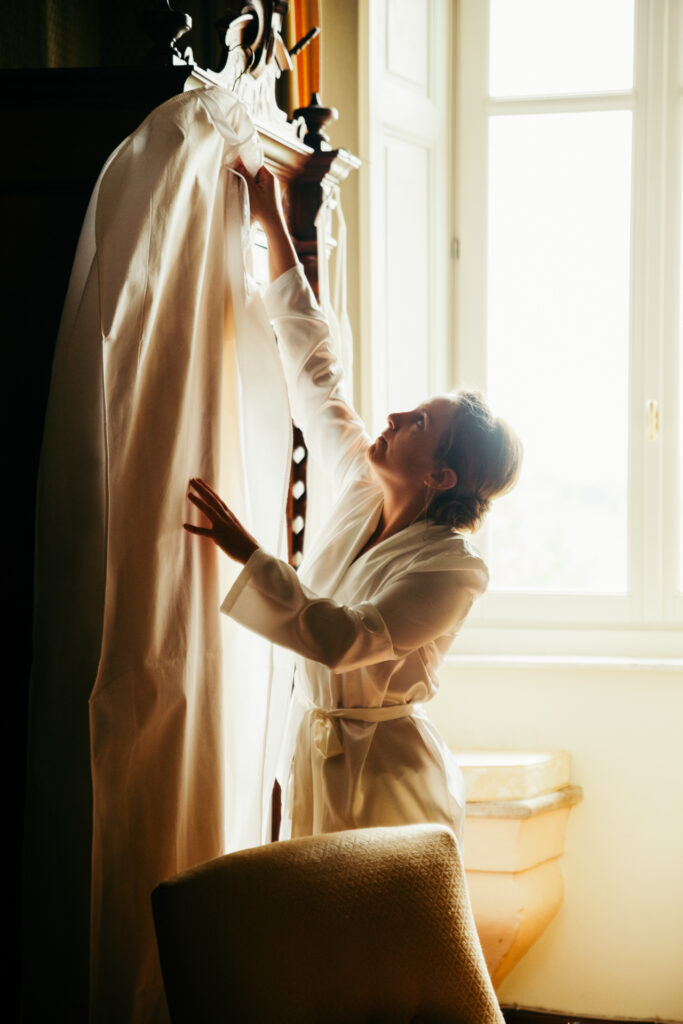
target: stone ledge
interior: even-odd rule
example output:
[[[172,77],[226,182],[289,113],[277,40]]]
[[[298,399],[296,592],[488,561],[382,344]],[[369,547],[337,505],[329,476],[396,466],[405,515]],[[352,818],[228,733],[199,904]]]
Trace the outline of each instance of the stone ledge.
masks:
[[[555,791],[524,799],[481,801],[466,802],[466,815],[470,817],[511,818],[525,819],[562,808],[571,807],[579,803],[583,798],[583,787],[572,785],[566,785]]]

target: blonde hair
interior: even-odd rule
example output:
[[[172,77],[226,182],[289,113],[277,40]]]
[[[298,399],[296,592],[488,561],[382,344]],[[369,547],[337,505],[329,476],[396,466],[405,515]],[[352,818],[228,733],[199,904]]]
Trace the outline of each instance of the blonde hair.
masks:
[[[462,388],[450,395],[453,401],[453,412],[449,428],[445,431],[436,451],[437,464],[454,469],[458,479],[455,487],[435,494],[427,508],[426,517],[439,524],[449,525],[454,528],[474,531],[481,525],[493,499],[511,490],[518,478],[522,460],[522,443],[507,422],[493,415],[481,392]]]

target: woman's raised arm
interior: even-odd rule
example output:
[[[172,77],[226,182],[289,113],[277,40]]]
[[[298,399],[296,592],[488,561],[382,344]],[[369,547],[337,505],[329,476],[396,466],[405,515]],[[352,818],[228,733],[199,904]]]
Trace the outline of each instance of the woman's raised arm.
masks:
[[[271,281],[275,280],[298,263],[298,258],[284,218],[278,181],[272,173],[263,165],[253,177],[240,161],[234,169],[245,178],[249,195],[251,218],[259,223],[267,236],[270,274]]]
[[[342,366],[337,356],[327,320],[321,311],[306,280],[284,218],[277,180],[263,167],[252,177],[241,164],[235,169],[244,176],[249,192],[252,219],[260,222],[267,236],[272,284],[263,297],[276,331],[294,419],[303,432],[307,445],[338,490],[343,487],[351,472],[365,461],[369,440],[363,424],[345,396]]]

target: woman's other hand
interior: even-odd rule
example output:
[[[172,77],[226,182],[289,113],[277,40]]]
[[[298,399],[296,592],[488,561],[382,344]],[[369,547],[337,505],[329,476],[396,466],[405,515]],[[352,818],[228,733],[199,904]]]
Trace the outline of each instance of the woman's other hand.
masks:
[[[212,525],[208,527],[185,523],[183,528],[190,533],[211,539],[230,557],[244,565],[259,546],[255,540],[245,529],[213,489],[201,479],[194,478],[190,480],[188,498],[206,517]]]

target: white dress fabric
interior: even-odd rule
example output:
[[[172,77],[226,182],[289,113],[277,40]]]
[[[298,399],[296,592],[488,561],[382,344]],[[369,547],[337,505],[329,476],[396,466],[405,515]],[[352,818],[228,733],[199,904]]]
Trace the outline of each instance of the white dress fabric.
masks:
[[[308,547],[298,573],[261,547],[252,555],[221,607],[231,618],[293,653],[295,684],[279,772],[283,793],[283,835],[301,836],[353,828],[433,822],[449,825],[462,842],[464,788],[459,768],[421,706],[437,691],[436,670],[476,598],[486,588],[489,572],[469,540],[444,526],[419,521],[356,557],[375,529],[381,512],[382,493],[366,455],[370,442],[363,425],[344,397],[341,369],[324,320],[300,267],[296,266],[273,283],[263,298],[276,329],[295,419],[318,462],[328,470],[339,498],[327,523]]]
[[[90,919],[90,1021],[155,1024],[168,1020],[149,903],[151,890],[162,880],[235,847],[261,844],[267,835],[266,734],[278,742],[272,714],[287,703],[268,686],[244,687],[247,671],[270,677],[271,646],[235,627],[218,612],[220,591],[230,585],[216,547],[186,533],[188,479],[201,475],[222,491],[253,532],[280,551],[290,459],[291,416],[273,332],[258,291],[250,289],[243,266],[249,227],[245,185],[229,168],[240,158],[254,172],[262,157],[258,136],[241,102],[220,88],[180,94],[153,112],[110,158],[96,186],[82,232],[57,343],[39,479],[35,651],[32,683],[26,854],[25,1016],[35,1020],[84,1020],[82,1001],[88,986],[88,912]]]

